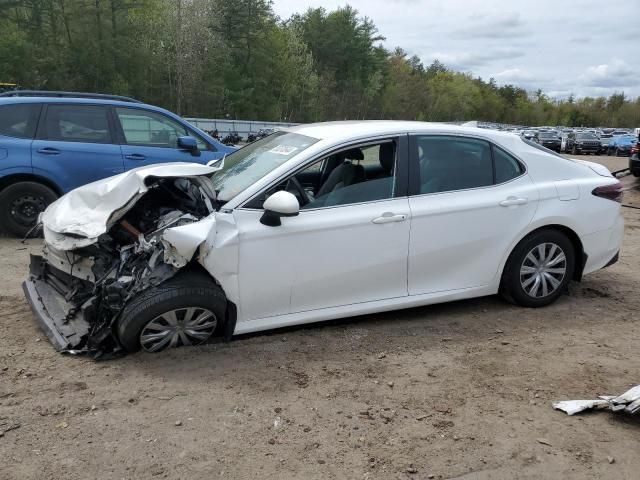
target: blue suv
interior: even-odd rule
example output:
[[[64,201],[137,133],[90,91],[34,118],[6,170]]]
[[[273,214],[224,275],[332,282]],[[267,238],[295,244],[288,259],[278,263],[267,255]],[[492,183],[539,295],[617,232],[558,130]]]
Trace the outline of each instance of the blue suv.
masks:
[[[219,142],[171,112],[125,97],[106,95],[59,92],[11,91],[0,95],[0,229],[16,235],[26,235],[35,224],[39,213],[61,195],[79,186],[138,167],[156,163],[185,161],[206,164],[236,150]]]

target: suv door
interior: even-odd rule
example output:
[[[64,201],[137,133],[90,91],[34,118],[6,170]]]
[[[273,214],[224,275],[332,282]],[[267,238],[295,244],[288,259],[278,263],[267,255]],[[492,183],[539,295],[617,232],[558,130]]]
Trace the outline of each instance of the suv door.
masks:
[[[411,179],[409,203],[412,217],[409,250],[408,290],[410,295],[427,294],[489,285],[498,273],[498,268],[511,243],[530,223],[536,210],[539,196],[537,189],[527,174],[524,165],[509,153],[483,139],[460,136],[432,135],[415,135],[410,138],[410,157]]]
[[[126,170],[150,164],[181,161],[205,164],[213,160],[221,158],[224,154],[187,127],[179,122],[163,114],[153,111],[130,107],[116,107],[115,109],[118,126],[122,132],[121,142],[125,168]],[[191,136],[195,138],[198,144],[199,155],[195,156],[187,150],[178,149],[178,137]]]
[[[109,107],[105,105],[94,105],[75,103],[47,104],[36,137],[32,144],[32,160],[34,173],[50,179],[66,192],[85,184],[123,172],[124,168],[120,146],[115,144],[112,126],[109,116]]]
[[[40,114],[41,104],[35,103],[8,103],[0,106],[0,176],[18,173],[31,173],[32,169],[31,158],[31,146]]]
[[[387,173],[366,177],[348,185],[341,181],[325,194],[321,185],[312,192],[307,189],[308,203],[302,205],[298,217],[282,218],[282,225],[275,227],[265,226],[259,221],[264,212],[261,207],[265,198],[278,189],[289,189],[300,198],[302,186],[298,177],[304,178],[309,171],[318,172],[317,163],[325,163],[329,155],[309,163],[295,174],[286,178],[233,212],[240,238],[238,276],[242,320],[254,320],[290,313],[309,312],[327,308],[353,305],[356,312],[366,303],[407,296],[407,261],[409,234],[409,207],[406,195],[406,135],[349,147],[331,154],[333,158],[341,156],[351,169],[358,164],[357,155],[343,155],[358,149],[365,151],[360,157],[364,162],[375,156],[375,163],[384,162]],[[393,150],[379,147],[380,142],[395,146]]]

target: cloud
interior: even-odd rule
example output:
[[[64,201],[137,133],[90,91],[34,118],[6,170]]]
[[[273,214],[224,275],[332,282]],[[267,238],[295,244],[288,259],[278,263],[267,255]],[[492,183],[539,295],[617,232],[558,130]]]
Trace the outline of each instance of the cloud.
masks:
[[[640,71],[635,70],[623,60],[614,57],[610,63],[593,66],[588,67],[585,72],[579,78],[580,82],[588,87],[614,88],[619,87],[634,86],[638,85],[640,76]]]
[[[587,44],[591,42],[591,38],[587,36],[577,36],[569,39],[570,44],[571,43],[578,44]]]
[[[498,83],[511,83],[532,92],[539,88],[552,97],[607,95],[621,91],[634,98],[640,95],[640,65],[637,61],[637,29],[632,21],[620,20],[640,18],[640,0],[608,0],[605,9],[601,0],[571,0],[571,8],[566,8],[557,0],[454,0],[273,0],[274,10],[284,18],[295,12],[303,12],[308,7],[324,7],[329,10],[348,3],[373,20],[387,40],[382,43],[390,50],[398,45],[411,55],[418,55],[426,65],[437,58],[450,68],[487,79],[494,77]],[[638,72],[629,76],[629,70]]]
[[[468,18],[469,27],[458,30],[457,34],[466,38],[470,37],[491,39],[516,38],[527,36],[531,33],[526,27],[525,23],[521,19],[519,13],[514,12],[512,13],[492,15],[478,15]]]
[[[496,49],[494,50],[471,52],[452,53],[436,52],[430,55],[433,59],[437,59],[450,68],[462,70],[464,71],[485,65],[497,61],[506,60],[510,60],[524,56],[524,51],[513,49]]]
[[[518,68],[514,68],[512,69],[508,69],[501,72],[496,73],[492,76],[497,80],[506,82],[523,81],[530,81],[534,80],[534,77],[529,71]]]

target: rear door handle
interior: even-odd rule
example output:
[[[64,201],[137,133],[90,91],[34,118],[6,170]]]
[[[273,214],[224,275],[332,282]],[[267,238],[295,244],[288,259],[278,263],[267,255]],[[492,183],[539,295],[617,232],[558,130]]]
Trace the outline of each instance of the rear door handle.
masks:
[[[526,198],[519,198],[511,196],[506,199],[500,202],[499,205],[505,207],[524,205],[528,203],[528,199]]]
[[[390,212],[385,212],[379,217],[374,218],[371,223],[378,224],[382,224],[396,222],[400,222],[406,220],[407,215],[403,214],[394,214]]]
[[[147,159],[146,158],[146,156],[142,154],[135,153],[131,154],[125,155],[125,158],[131,160],[136,160],[138,161]]]
[[[46,155],[56,155],[60,154],[60,151],[58,149],[50,147],[45,147],[38,150],[37,151],[38,153]]]

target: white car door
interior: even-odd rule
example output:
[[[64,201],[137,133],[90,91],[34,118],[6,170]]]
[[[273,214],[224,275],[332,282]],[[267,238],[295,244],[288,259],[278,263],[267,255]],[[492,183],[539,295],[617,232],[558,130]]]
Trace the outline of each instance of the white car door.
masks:
[[[500,262],[515,238],[531,221],[537,207],[538,191],[526,172],[524,166],[512,155],[482,139],[454,136],[430,135],[417,135],[410,139],[410,164],[411,178],[409,202],[412,218],[409,252],[408,286],[410,295],[441,292],[489,285],[497,275]]]
[[[406,151],[406,137],[402,137],[404,148],[398,148],[397,138],[386,142],[394,144],[395,165],[386,177],[379,171],[357,184],[334,190],[323,199],[316,196],[313,202],[303,205],[298,216],[282,219],[282,225],[275,227],[266,226],[259,222],[264,211],[245,207],[234,210],[234,215],[239,231],[239,273],[240,317],[246,321],[320,309],[407,296],[407,262],[410,221],[409,203],[406,194]],[[362,149],[376,153],[380,147],[368,145]],[[404,181],[399,180],[398,171],[404,172]],[[313,162],[308,169],[315,169]],[[306,169],[297,173],[307,174]]]

